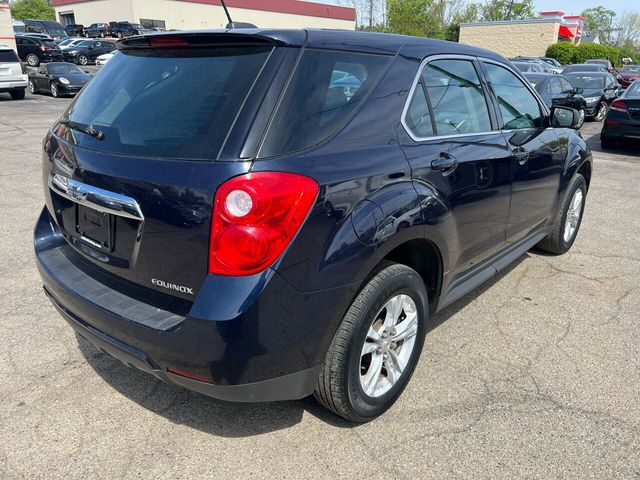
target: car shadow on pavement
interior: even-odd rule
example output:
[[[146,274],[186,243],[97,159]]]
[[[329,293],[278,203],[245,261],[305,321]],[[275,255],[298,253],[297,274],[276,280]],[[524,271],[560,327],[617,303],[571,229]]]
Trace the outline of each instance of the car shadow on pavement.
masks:
[[[601,146],[600,139],[600,134],[599,132],[586,139],[586,142],[590,149],[595,152],[601,152],[609,154],[618,155],[625,157],[639,157],[639,151],[640,141],[633,141],[633,140],[623,143],[617,143],[615,147],[604,150]]]
[[[262,434],[291,427],[299,423],[305,411],[320,420],[335,427],[344,428],[351,428],[359,426],[337,416],[320,406],[312,396],[301,400],[253,404],[224,402],[166,384],[152,376],[128,367],[116,359],[100,351],[80,336],[76,335],[79,350],[89,364],[99,376],[118,392],[148,410],[160,415],[174,423],[188,426],[213,435],[225,437],[244,437]],[[526,254],[479,287],[436,314],[431,320],[428,331],[432,331],[475,299],[493,286],[530,255]]]

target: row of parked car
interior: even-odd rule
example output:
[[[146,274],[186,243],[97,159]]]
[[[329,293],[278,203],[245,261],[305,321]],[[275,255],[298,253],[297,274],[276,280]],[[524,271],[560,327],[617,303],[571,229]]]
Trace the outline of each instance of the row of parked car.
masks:
[[[60,40],[66,37],[78,37],[101,38],[109,37],[120,38],[154,32],[164,31],[166,29],[158,27],[146,28],[139,24],[126,21],[99,22],[94,23],[87,27],[81,24],[71,24],[64,27],[57,22],[52,20],[39,20],[32,19],[21,21],[13,20],[13,29],[15,34],[30,33],[35,33],[44,34],[56,40]]]
[[[640,72],[640,65],[625,65],[619,72],[607,59],[596,59],[588,60],[583,64],[574,64],[558,68],[557,60],[544,57],[514,57],[511,62],[524,74],[549,107],[564,106],[576,109],[580,114],[580,127],[586,119],[604,122],[601,137],[602,148],[613,148],[617,142],[640,138]]]
[[[36,67],[42,63],[64,61],[84,66],[93,63],[101,56],[116,51],[115,41],[111,40],[79,38],[67,38],[57,41],[43,34],[15,34],[18,57],[29,66]]]

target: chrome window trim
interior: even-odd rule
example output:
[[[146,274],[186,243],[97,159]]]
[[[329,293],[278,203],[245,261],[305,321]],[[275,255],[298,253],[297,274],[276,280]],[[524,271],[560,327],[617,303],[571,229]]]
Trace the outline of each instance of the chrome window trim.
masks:
[[[136,200],[130,197],[106,190],[95,187],[72,179],[57,173],[49,175],[48,185],[52,191],[78,204],[86,206],[102,212],[140,221],[144,221],[144,217],[139,205]]]
[[[432,61],[444,59],[451,60],[464,60],[472,62],[480,81],[482,81],[481,74],[473,63],[481,58],[472,55],[454,54],[437,54],[426,57],[420,64],[416,76],[415,76],[406,101],[402,110],[401,123],[406,133],[416,142],[472,136],[478,136],[492,134],[500,132],[500,130],[492,130],[481,132],[464,133],[460,134],[434,135],[423,137],[416,136],[405,122],[409,107],[420,79],[421,74],[427,64]],[[486,94],[486,90],[482,84],[485,98],[485,103],[487,106],[487,112],[491,120],[490,106]]]

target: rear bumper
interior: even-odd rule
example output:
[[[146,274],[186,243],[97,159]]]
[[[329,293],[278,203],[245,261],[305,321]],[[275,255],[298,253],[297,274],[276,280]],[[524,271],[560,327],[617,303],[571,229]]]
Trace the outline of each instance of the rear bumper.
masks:
[[[631,140],[640,140],[640,121],[630,121],[623,123],[619,123],[613,124],[609,123],[607,118],[605,122],[601,135],[604,138],[616,141]]]
[[[23,89],[27,87],[28,83],[28,75],[21,75],[20,79],[16,78],[8,81],[0,81],[0,92],[4,92],[19,89]]]
[[[312,393],[334,331],[353,292],[345,287],[312,293],[300,293],[273,271],[250,277],[241,278],[208,276],[187,316],[183,316],[163,310],[128,296],[127,291],[115,290],[84,272],[86,268],[74,260],[77,254],[58,231],[48,212],[45,208],[36,226],[34,239],[37,264],[47,296],[72,328],[98,348],[130,366],[150,374],[166,382],[224,400],[243,402],[253,402],[300,399]],[[208,381],[200,381],[171,373],[169,369],[185,372]]]

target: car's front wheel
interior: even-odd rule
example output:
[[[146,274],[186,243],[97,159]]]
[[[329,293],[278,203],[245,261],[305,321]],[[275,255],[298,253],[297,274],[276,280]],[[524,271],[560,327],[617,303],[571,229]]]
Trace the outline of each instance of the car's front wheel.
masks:
[[[31,94],[33,94],[37,93],[37,89],[36,87],[33,79],[30,79],[28,83],[29,90]]]
[[[79,55],[78,58],[78,63],[81,65],[86,66],[89,62],[89,60],[87,56],[85,55]]]
[[[404,265],[387,262],[381,264],[357,296],[340,324],[327,354],[325,365],[315,389],[315,396],[321,404],[338,415],[355,422],[367,422],[384,413],[399,397],[411,377],[422,350],[428,318],[428,300],[424,283],[416,271]]]
[[[58,98],[59,96],[59,92],[57,84],[53,82],[51,82],[50,87],[51,93],[54,98]]]
[[[586,181],[582,175],[576,174],[565,191],[564,197],[560,203],[552,233],[538,244],[537,248],[550,253],[558,255],[563,254],[569,250],[573,244],[577,236],[581,223],[584,210],[587,191]]]
[[[594,116],[594,120],[598,122],[603,120],[606,116],[607,112],[607,104],[605,101],[601,101],[596,109],[596,112]]]

